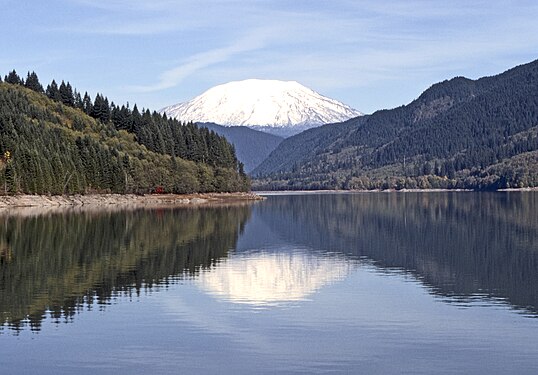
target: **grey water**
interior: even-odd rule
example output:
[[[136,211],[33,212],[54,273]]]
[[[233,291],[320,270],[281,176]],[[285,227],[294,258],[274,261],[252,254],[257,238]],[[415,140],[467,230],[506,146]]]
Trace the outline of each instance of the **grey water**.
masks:
[[[453,374],[538,374],[538,192],[471,193],[467,192],[425,193],[283,194],[267,195],[267,200],[253,204],[176,209],[86,210],[14,210],[0,214],[0,374],[232,374],[277,373]]]

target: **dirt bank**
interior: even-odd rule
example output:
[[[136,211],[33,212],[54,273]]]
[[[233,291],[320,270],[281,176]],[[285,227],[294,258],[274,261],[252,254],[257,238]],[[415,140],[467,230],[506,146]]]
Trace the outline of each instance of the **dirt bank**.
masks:
[[[69,206],[134,206],[151,207],[174,206],[184,206],[240,202],[248,201],[263,200],[264,198],[252,193],[206,193],[204,194],[151,194],[145,195],[123,194],[98,194],[82,195],[62,196],[26,195],[0,196],[0,210],[8,209],[18,207],[46,207]]]

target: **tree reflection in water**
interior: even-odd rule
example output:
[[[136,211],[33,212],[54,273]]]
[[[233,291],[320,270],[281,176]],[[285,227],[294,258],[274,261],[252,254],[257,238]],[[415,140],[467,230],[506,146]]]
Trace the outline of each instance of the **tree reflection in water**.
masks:
[[[78,211],[69,210],[57,213],[21,215],[2,215],[0,229],[1,258],[0,269],[0,320],[11,329],[18,330],[27,325],[39,331],[42,319],[48,314],[56,320],[70,319],[84,306],[91,307],[95,301],[104,306],[114,295],[138,293],[144,288],[151,288],[156,285],[167,285],[179,277],[196,274],[201,269],[209,267],[233,248],[251,211],[246,205],[237,207],[114,211]]]

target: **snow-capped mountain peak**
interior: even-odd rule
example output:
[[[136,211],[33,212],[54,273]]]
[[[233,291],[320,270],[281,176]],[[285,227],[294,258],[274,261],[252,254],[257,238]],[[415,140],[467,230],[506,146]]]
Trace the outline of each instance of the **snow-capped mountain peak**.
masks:
[[[363,114],[339,101],[325,97],[295,81],[288,81],[249,79],[242,81],[235,81],[213,87],[190,101],[163,108],[160,112],[184,122],[211,122],[227,126],[247,126],[255,129],[286,136],[298,133],[306,129],[330,123],[340,122]]]

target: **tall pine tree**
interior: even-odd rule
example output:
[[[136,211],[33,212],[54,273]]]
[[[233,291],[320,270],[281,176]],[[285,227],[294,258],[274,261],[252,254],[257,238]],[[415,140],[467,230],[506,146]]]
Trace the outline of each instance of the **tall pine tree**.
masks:
[[[28,72],[25,84],[25,88],[26,87],[30,89],[39,93],[44,93],[44,91],[43,87],[40,83],[38,77],[36,73],[32,71],[32,73]]]
[[[23,82],[14,69],[12,71],[8,73],[9,74],[5,76],[5,82],[8,83],[12,84],[16,84],[20,85]]]
[[[51,80],[53,81],[47,86],[46,93],[46,95],[51,99],[57,101],[61,101],[61,96],[58,87],[57,82],[56,84],[55,80]]]

